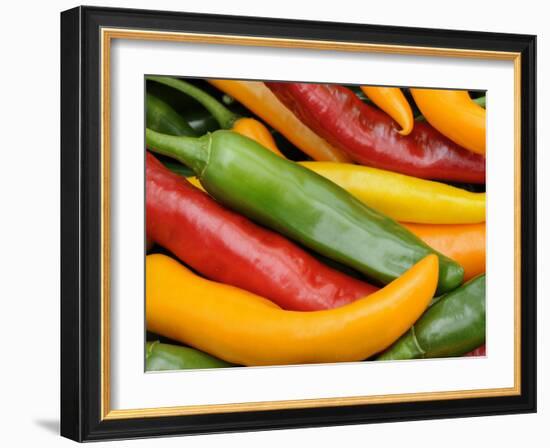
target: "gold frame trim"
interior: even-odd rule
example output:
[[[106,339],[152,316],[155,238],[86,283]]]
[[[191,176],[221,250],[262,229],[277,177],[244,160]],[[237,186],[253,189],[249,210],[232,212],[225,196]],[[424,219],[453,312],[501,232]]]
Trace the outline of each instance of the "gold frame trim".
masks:
[[[102,267],[101,272],[102,289],[101,304],[101,419],[106,420],[252,411],[291,409],[404,402],[510,396],[521,394],[521,371],[520,367],[521,353],[521,267],[520,263],[521,247],[521,95],[521,53],[476,50],[328,41],[187,33],[148,31],[131,29],[101,28],[101,35],[101,177],[101,207],[102,211],[101,238]],[[502,60],[514,61],[514,142],[515,164],[515,255],[514,376],[514,387],[505,388],[365,396],[237,403],[212,405],[194,405],[170,407],[115,410],[110,409],[110,285],[109,273],[110,269],[110,114],[110,49],[112,39],[122,39],[253,46],[393,54]]]

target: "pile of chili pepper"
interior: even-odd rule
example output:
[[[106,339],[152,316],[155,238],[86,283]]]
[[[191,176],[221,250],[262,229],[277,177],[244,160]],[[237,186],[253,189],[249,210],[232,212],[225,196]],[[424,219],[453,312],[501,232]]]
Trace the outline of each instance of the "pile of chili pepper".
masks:
[[[149,76],[146,85],[146,227],[148,246],[146,265],[146,323],[148,335],[145,353],[147,370],[200,369],[245,366],[485,355],[485,109],[466,92],[362,86],[223,80],[204,80]]]

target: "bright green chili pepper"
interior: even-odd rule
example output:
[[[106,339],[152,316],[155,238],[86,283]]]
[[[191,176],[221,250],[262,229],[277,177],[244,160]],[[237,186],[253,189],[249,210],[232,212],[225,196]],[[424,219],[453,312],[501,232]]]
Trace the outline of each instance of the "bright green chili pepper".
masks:
[[[167,103],[151,93],[146,93],[146,123],[147,127],[156,131],[159,132],[171,135],[196,136],[198,135],[182,117]]]
[[[442,297],[433,304],[413,326],[410,330],[388,349],[379,356],[377,360],[396,360],[422,358],[432,358],[461,356],[475,349],[485,342],[485,275],[481,275]]]
[[[385,284],[398,277],[429,253],[437,254],[440,262],[438,292],[446,292],[462,284],[463,268],[453,261],[432,249],[397,222],[371,209],[340,187],[310,170],[276,155],[252,140],[233,132],[221,130],[199,138],[177,137],[166,135],[147,129],[146,140],[148,147],[158,153],[173,157],[190,167],[196,174],[204,188],[216,199],[239,212],[325,256],[357,270],[371,278]]]
[[[156,342],[146,342],[146,371],[178,370],[191,369],[201,369],[214,368],[231,367],[234,365],[192,348]]]

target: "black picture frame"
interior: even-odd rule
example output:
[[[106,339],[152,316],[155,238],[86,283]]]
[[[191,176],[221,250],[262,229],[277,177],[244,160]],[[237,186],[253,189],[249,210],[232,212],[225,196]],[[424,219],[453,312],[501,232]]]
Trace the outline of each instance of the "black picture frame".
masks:
[[[61,13],[61,435],[77,441],[150,437],[157,436],[306,427],[536,412],[536,82],[536,36],[526,35],[322,22],[90,7],[78,7]],[[100,31],[102,27],[311,40],[321,40],[511,52],[521,53],[521,375],[521,395],[510,396],[398,403],[160,417],[101,420],[101,249],[99,244],[101,229],[100,78]]]

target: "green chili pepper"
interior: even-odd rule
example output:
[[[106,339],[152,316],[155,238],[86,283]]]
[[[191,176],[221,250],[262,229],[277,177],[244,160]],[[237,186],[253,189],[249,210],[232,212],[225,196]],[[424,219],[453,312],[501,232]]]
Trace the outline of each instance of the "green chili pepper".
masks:
[[[156,131],[171,135],[196,136],[198,135],[180,115],[166,102],[150,93],[146,93],[146,121],[147,127]]]
[[[189,96],[200,103],[216,120],[221,128],[230,130],[233,125],[240,117],[234,113],[213,97],[190,83],[182,80],[163,76],[147,76],[147,81],[154,81],[173,88]]]
[[[202,135],[208,132],[212,132],[219,129],[219,125],[214,117],[206,110],[201,110],[195,109],[182,114],[182,117],[187,120],[189,124],[194,130],[198,135]]]
[[[230,367],[233,365],[202,352],[192,348],[156,342],[146,342],[146,371],[178,370],[189,369],[200,369]]]
[[[147,129],[146,138],[148,147],[158,153],[173,157],[190,167],[197,175],[203,186],[215,199],[258,222],[277,231],[325,256],[355,269],[373,279],[385,284],[398,277],[429,253],[437,253],[440,263],[438,291],[442,293],[453,289],[462,283],[464,269],[453,261],[432,249],[397,222],[368,207],[337,185],[306,168],[276,155],[252,140],[233,132],[220,130],[199,138],[177,137],[166,135]]]
[[[233,125],[240,117],[234,113],[213,97],[190,83],[179,79],[169,77],[157,76],[147,76],[146,80],[156,82],[173,88],[189,96],[200,103],[216,120],[221,128],[226,129],[230,129]]]
[[[204,133],[218,130],[219,126],[216,120],[208,110],[189,96],[179,92],[168,86],[154,82],[147,81],[146,91],[170,106],[194,131],[196,135],[203,135]]]
[[[485,275],[481,275],[442,297],[433,304],[413,326],[410,330],[388,349],[379,356],[377,360],[396,360],[422,358],[431,358],[461,356],[475,349],[485,342]]]
[[[147,127],[156,131],[170,135],[187,136],[195,136],[199,135],[189,125],[184,118],[183,118],[174,110],[170,104],[154,94],[147,92],[146,97],[146,123]],[[173,158],[166,161],[161,161],[170,169],[179,174],[187,177],[193,175],[192,171],[188,168],[180,163],[173,161]]]

